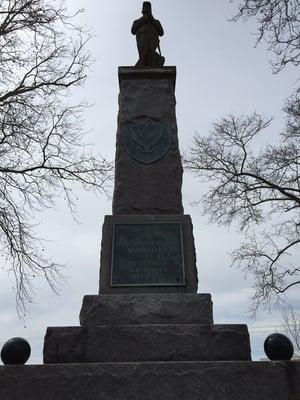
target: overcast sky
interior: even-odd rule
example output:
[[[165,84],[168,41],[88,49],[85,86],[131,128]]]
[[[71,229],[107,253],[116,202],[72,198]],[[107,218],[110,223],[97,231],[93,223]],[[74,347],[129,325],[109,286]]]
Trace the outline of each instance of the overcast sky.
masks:
[[[153,15],[162,22],[166,35],[161,39],[161,50],[166,59],[166,65],[175,65],[177,69],[176,89],[178,134],[181,152],[187,149],[196,133],[206,135],[213,121],[229,113],[249,113],[255,110],[268,116],[274,116],[275,120],[263,139],[262,143],[275,141],[283,126],[283,116],[281,110],[284,99],[290,95],[296,84],[297,72],[295,68],[289,67],[278,75],[272,75],[268,61],[270,55],[263,46],[254,49],[256,25],[254,20],[249,23],[238,23],[228,22],[228,18],[233,14],[234,6],[227,0],[158,0],[152,1]],[[81,223],[75,223],[63,202],[58,202],[56,211],[46,212],[36,217],[40,223],[38,230],[43,237],[52,240],[48,245],[49,254],[59,261],[66,262],[68,281],[62,288],[60,298],[53,294],[43,282],[38,282],[35,296],[26,319],[26,326],[18,319],[15,309],[12,277],[1,271],[0,304],[0,347],[9,337],[20,336],[27,338],[32,346],[31,363],[41,363],[43,339],[47,326],[75,326],[79,324],[78,320],[82,299],[85,294],[96,294],[98,290],[99,258],[102,222],[105,214],[111,214],[111,199],[104,197],[96,197],[91,193],[78,192],[78,217]],[[91,131],[87,139],[95,145],[96,151],[111,159],[114,158],[118,105],[118,66],[133,66],[138,59],[135,39],[130,32],[132,21],[140,16],[142,2],[138,0],[84,0],[67,0],[71,11],[85,6],[85,11],[79,19],[96,33],[89,46],[95,61],[85,87],[77,92],[76,98],[85,98],[94,105],[86,112],[86,128]],[[200,198],[203,189],[192,176],[184,174],[183,197],[185,213],[191,215],[193,220],[199,278],[199,292],[212,294],[214,305],[214,319],[216,323],[248,323],[252,341],[252,357],[256,359],[263,356],[263,339],[282,323],[278,313],[260,312],[256,321],[249,321],[248,308],[248,299],[251,293],[251,281],[243,279],[241,272],[231,268],[229,253],[242,239],[234,229],[230,230],[207,224],[207,218],[201,215],[201,206],[192,207],[192,202]],[[300,307],[296,289],[291,295],[295,305]]]

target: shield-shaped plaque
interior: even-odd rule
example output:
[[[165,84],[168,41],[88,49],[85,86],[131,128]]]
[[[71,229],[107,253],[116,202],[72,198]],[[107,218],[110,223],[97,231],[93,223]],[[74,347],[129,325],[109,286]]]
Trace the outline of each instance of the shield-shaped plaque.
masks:
[[[171,133],[169,125],[164,122],[154,122],[150,122],[140,123],[126,122],[123,124],[122,131],[122,139],[123,145],[128,154],[135,160],[145,164],[150,164],[157,161],[166,155],[169,150],[171,143]]]

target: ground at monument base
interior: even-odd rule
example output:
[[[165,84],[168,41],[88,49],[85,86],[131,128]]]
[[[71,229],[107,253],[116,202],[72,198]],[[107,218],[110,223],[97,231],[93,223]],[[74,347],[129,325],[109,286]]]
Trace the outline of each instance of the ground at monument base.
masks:
[[[0,366],[0,400],[136,400],[300,400],[300,362],[169,362],[167,363],[110,363],[88,364],[52,365]]]

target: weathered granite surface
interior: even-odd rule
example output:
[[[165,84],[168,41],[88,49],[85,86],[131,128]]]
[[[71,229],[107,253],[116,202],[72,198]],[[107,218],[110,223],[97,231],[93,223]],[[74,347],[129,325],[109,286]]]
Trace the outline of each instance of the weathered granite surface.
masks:
[[[194,243],[193,230],[191,219],[189,215],[136,215],[118,216],[105,216],[102,232],[100,267],[100,279],[99,292],[102,293],[196,293],[198,285],[196,262],[196,256]],[[112,254],[113,232],[113,223],[123,224],[136,223],[152,223],[154,222],[179,222],[182,224],[183,244],[183,249],[186,286],[139,286],[111,287],[110,283],[111,273]]]
[[[130,400],[136,399],[151,400],[300,400],[300,362],[180,362],[168,363],[111,363],[27,366],[0,366],[0,400]]]
[[[151,69],[151,73],[146,79],[138,70],[133,68],[124,72],[121,67],[119,71],[120,87],[118,124],[115,165],[115,184],[113,200],[113,214],[117,215],[138,214],[183,214],[181,188],[183,170],[178,145],[177,128],[175,110],[176,101],[174,92],[175,88],[174,82],[176,74],[176,67],[169,67],[166,74],[163,68]],[[140,124],[149,123],[162,123],[170,127],[171,137],[171,146],[165,155],[157,161],[150,164],[144,164],[132,158],[125,149],[123,143],[124,127],[126,123]]]
[[[89,295],[84,296],[80,316],[80,322],[81,326],[93,327],[108,324],[112,325],[131,324],[213,324],[212,302],[210,294],[183,293],[175,294],[169,294],[111,294]]]
[[[44,363],[74,363],[78,362],[95,363],[99,362],[178,361],[202,361],[251,360],[248,329],[246,325],[216,325],[184,324],[178,325],[173,324],[169,325],[104,325],[90,328],[70,327],[49,327],[46,333],[44,345]]]
[[[175,88],[176,82],[176,66],[165,66],[162,68],[155,68],[151,67],[143,68],[138,68],[130,66],[120,66],[118,69],[118,75],[120,88],[123,81],[129,80],[154,79],[158,79],[171,80]]]

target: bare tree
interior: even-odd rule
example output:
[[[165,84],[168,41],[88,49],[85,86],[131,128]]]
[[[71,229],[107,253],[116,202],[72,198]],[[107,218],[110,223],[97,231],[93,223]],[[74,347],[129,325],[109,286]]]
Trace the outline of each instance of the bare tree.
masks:
[[[278,144],[267,145],[263,150],[255,153],[253,144],[260,133],[270,125],[271,121],[255,113],[249,116],[236,116],[230,115],[213,124],[212,133],[206,137],[197,136],[184,162],[186,168],[209,184],[207,192],[203,198],[204,213],[210,216],[211,221],[226,225],[238,220],[240,230],[246,234],[246,242],[233,252],[233,263],[253,277],[255,290],[252,300],[254,314],[259,305],[267,305],[283,299],[283,295],[290,288],[300,283],[299,251],[300,247],[300,104],[299,91],[286,102],[285,111],[287,116],[285,129]],[[259,224],[262,228],[261,233],[256,229]]]
[[[75,105],[70,102],[71,89],[84,83],[91,58],[86,46],[90,34],[75,24],[74,17],[67,14],[62,2],[54,0],[0,0],[0,242],[2,258],[2,268],[11,271],[14,276],[18,313],[23,312],[26,308],[26,303],[31,300],[34,288],[32,282],[33,277],[37,275],[44,277],[52,289],[56,290],[58,281],[62,278],[61,265],[45,256],[42,245],[35,233],[31,217],[34,212],[53,207],[56,197],[64,196],[72,213],[75,211],[75,198],[72,191],[74,183],[79,182],[84,189],[104,190],[106,180],[110,178],[111,164],[99,156],[94,155],[91,148],[84,144],[83,112],[85,103]]]
[[[257,114],[236,116],[230,115],[213,124],[212,133],[206,137],[195,137],[194,143],[185,159],[185,166],[209,185],[207,192],[203,198],[204,212],[210,215],[211,221],[227,225],[237,220],[240,229],[245,235],[246,240],[233,254],[233,264],[254,277],[254,294],[252,298],[252,310],[255,315],[259,306],[281,305],[288,290],[300,283],[299,249],[300,241],[300,107],[300,93],[299,88],[287,101],[284,107],[286,118],[285,130],[281,135],[278,144],[267,145],[263,150],[254,153],[256,139],[271,123],[271,119],[267,119]],[[272,63],[274,73],[278,73],[288,65],[298,66],[300,62],[300,25],[299,0],[229,0],[238,4],[238,10],[232,21],[245,20],[256,16],[258,24],[258,33],[256,45],[264,41],[268,44],[270,51],[276,56]]]
[[[256,41],[256,45],[264,41],[266,42],[270,51],[274,54],[275,58],[271,63],[273,67],[273,72],[277,73],[283,69],[287,64],[292,64],[297,67],[300,63],[300,15],[299,11],[300,5],[299,0],[242,0],[238,5],[238,12],[232,19],[234,22],[240,19],[247,20],[252,17],[256,17],[258,24],[258,32]],[[230,1],[235,2],[235,0]]]
[[[294,344],[295,349],[300,355],[300,314],[291,305],[287,305],[289,306],[284,307],[282,315],[283,315],[283,317],[285,328],[287,333],[291,338]]]

